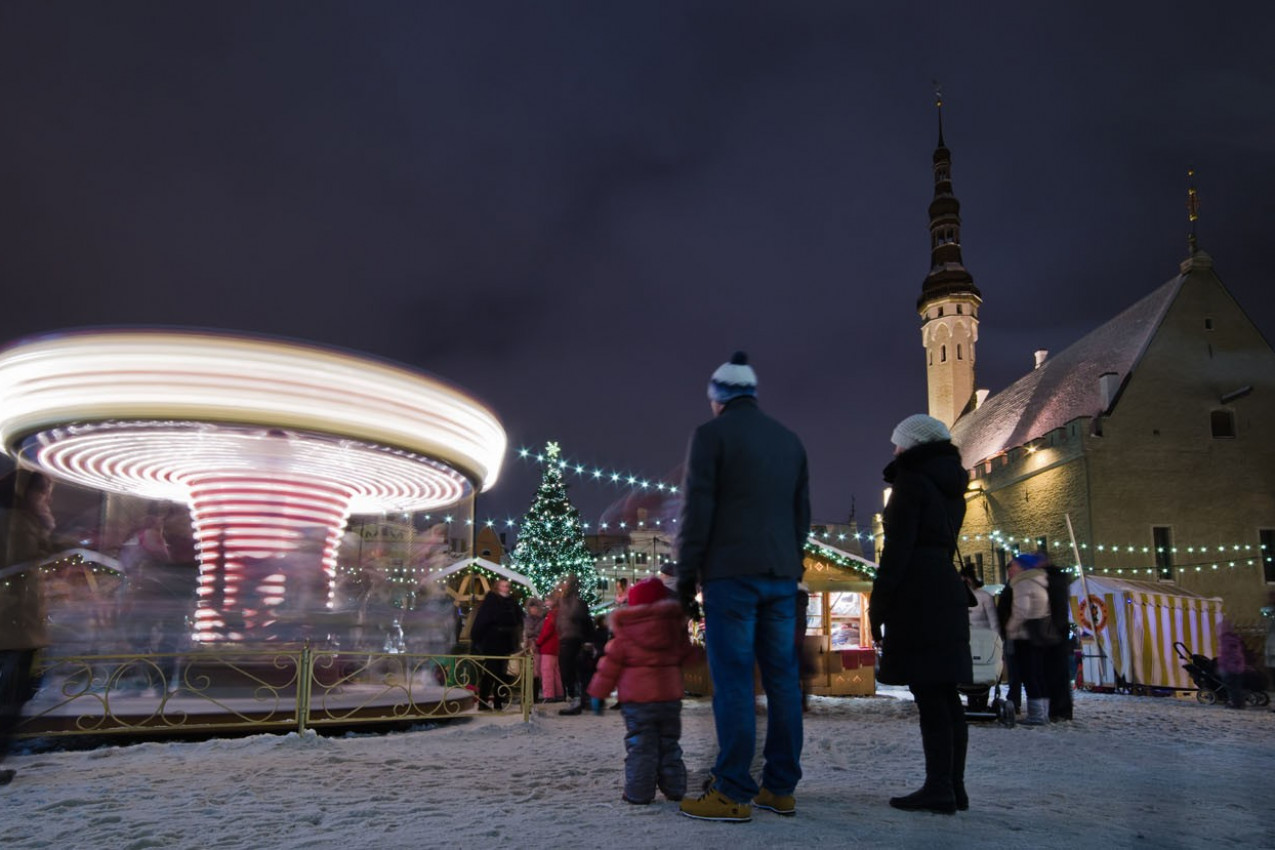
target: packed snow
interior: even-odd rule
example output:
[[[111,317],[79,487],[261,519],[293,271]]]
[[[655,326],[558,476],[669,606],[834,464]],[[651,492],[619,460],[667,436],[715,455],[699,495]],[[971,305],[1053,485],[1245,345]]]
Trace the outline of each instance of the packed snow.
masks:
[[[1275,847],[1275,715],[1265,708],[1234,711],[1181,698],[1078,693],[1075,722],[1039,728],[972,722],[967,780],[972,809],[950,816],[893,810],[886,799],[920,786],[922,759],[914,706],[904,690],[887,688],[872,698],[815,697],[806,720],[803,780],[796,791],[798,813],[789,819],[756,809],[751,824],[701,822],[682,817],[672,801],[636,807],[622,802],[623,721],[619,711],[560,717],[553,706],[537,707],[529,724],[518,715],[474,715],[402,732],[264,735],[193,742],[118,743],[87,750],[51,748],[48,741],[28,742],[5,763],[19,773],[1,792],[3,848],[35,848],[351,848],[672,846],[758,848],[816,845],[882,847],[1075,847],[1097,842],[1114,847]],[[686,699],[683,742],[694,788],[702,781],[715,750],[710,699]]]

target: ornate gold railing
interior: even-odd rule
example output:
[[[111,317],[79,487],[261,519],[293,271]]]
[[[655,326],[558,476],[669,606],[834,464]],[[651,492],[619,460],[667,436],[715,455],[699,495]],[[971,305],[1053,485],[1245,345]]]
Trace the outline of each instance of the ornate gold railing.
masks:
[[[396,653],[353,653],[319,649],[306,644],[277,650],[213,649],[177,654],[128,655],[124,654],[69,655],[45,658],[38,672],[39,688],[25,709],[17,731],[21,736],[101,735],[323,727],[394,723],[453,717],[475,710],[483,677],[489,675],[493,702],[520,712],[528,722],[533,698],[532,659],[528,656],[503,657]]]

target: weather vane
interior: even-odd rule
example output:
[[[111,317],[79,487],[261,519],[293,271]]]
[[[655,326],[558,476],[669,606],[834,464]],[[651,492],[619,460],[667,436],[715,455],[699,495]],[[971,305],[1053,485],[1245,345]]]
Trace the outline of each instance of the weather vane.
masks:
[[[935,104],[938,111],[939,147],[943,147],[942,107],[943,103],[942,96],[942,87],[937,79],[933,79],[932,84],[935,96]]]
[[[1192,167],[1188,172],[1189,180],[1187,206],[1190,225],[1190,231],[1188,239],[1190,255],[1194,256],[1198,247],[1196,231],[1196,224],[1199,212],[1199,203],[1198,194],[1194,184],[1195,171]]]

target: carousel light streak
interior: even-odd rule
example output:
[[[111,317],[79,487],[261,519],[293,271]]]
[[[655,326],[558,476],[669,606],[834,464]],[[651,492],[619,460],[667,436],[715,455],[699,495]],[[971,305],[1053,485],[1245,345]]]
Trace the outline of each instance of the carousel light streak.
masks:
[[[197,638],[240,637],[227,629],[227,613],[240,604],[247,574],[255,569],[254,589],[268,606],[283,601],[284,577],[273,561],[303,550],[315,552],[329,579],[335,574],[337,545],[351,514],[407,513],[447,507],[495,483],[506,442],[502,427],[486,408],[438,380],[380,361],[308,345],[201,332],[76,332],[12,345],[0,354],[0,441],[25,464],[84,487],[189,505],[201,563]]]

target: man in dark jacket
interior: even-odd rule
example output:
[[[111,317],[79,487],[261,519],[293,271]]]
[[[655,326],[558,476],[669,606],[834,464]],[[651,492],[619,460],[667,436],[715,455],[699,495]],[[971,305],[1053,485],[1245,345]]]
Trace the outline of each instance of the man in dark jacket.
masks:
[[[753,805],[786,815],[795,814],[794,789],[801,776],[802,719],[801,694],[794,636],[797,586],[803,572],[802,551],[809,532],[810,515],[806,451],[796,435],[757,408],[755,374],[741,351],[714,373],[708,391],[715,418],[697,428],[690,442],[679,531],[678,593],[688,611],[693,609],[697,584],[702,589],[708,661],[714,691],[713,704],[719,751],[710,786],[701,798],[683,800],[682,813],[702,820],[749,821]],[[754,666],[759,667],[767,699],[767,728],[760,788],[749,772],[755,748]]]
[[[1045,648],[1044,667],[1046,692],[1049,700],[1049,721],[1073,720],[1070,665],[1074,645],[1069,638],[1070,626],[1070,580],[1065,570],[1049,561],[1045,552],[1045,559],[1043,566],[1046,576],[1051,618],[1056,634],[1063,637],[1056,645]]]
[[[510,581],[502,578],[496,580],[480,605],[471,628],[471,637],[474,654],[482,656],[497,656],[482,660],[482,671],[479,686],[479,710],[501,710],[506,699],[511,697],[510,686],[506,672],[508,668],[508,658],[518,647],[523,614],[516,600],[512,598]]]

